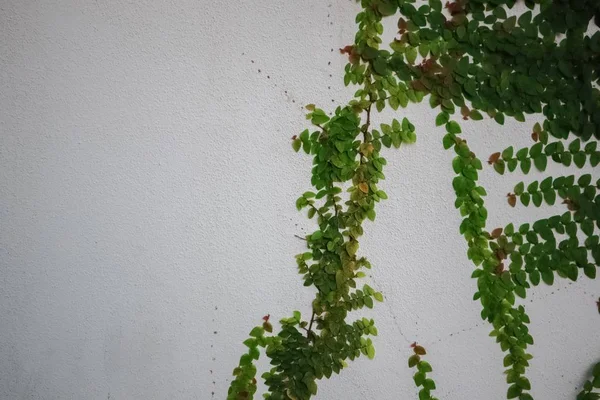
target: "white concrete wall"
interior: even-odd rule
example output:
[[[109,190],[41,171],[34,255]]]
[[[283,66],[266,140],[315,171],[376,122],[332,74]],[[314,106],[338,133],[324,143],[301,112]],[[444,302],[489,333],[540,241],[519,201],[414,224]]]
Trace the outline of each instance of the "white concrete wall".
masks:
[[[297,308],[307,313],[312,291],[302,287],[292,256],[304,248],[297,238],[314,228],[294,207],[296,196],[309,188],[310,159],[292,152],[289,138],[306,126],[302,105],[314,102],[327,109],[349,99],[352,92],[342,85],[343,58],[336,49],[353,41],[356,3],[349,0],[244,0],[233,2],[198,0],[0,0],[0,399],[170,399],[223,399],[247,332],[268,312],[277,320]],[[414,105],[405,113],[418,127],[418,144],[386,153],[390,162],[384,186],[391,198],[380,206],[376,224],[367,223],[361,251],[373,260],[372,285],[383,291],[387,301],[369,313],[378,322],[377,359],[355,361],[342,375],[321,384],[318,399],[411,399],[415,391],[406,362],[413,339],[428,347],[441,400],[504,399],[501,350],[487,334],[491,328],[479,319],[479,305],[470,300],[475,288],[463,238],[458,234],[459,216],[453,208],[451,154],[441,148],[442,131],[434,127],[432,110]],[[583,279],[575,285],[562,281],[552,287],[538,287],[525,302],[536,342],[530,375],[537,400],[572,399],[590,365],[600,357],[600,317],[594,303],[600,294],[600,284]],[[469,127],[466,137],[483,158],[510,143],[529,144],[529,124],[483,122]],[[488,188],[491,227],[534,219],[552,210],[509,209],[504,196],[519,178],[497,176],[489,169],[482,174]]]

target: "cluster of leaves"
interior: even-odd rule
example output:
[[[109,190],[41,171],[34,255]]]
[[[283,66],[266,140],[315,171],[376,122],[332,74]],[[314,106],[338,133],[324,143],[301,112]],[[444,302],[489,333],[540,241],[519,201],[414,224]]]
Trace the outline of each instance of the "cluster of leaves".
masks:
[[[551,143],[547,143],[547,136],[529,148],[520,148],[515,154],[512,145],[501,152],[497,152],[491,155],[488,161],[499,174],[504,174],[507,167],[509,172],[515,171],[519,165],[521,170],[525,175],[530,172],[532,164],[541,172],[545,171],[549,160],[569,168],[573,164],[579,168],[583,168],[588,162],[591,167],[596,167],[600,161],[600,151],[596,151],[597,145],[597,141],[590,141],[581,149],[581,139],[576,139],[570,143],[566,149],[562,141],[556,141]],[[534,136],[539,132],[546,132],[544,131],[536,131],[534,127]],[[542,127],[537,122],[535,127]]]
[[[228,400],[252,399],[256,389],[254,362],[263,348],[273,368],[262,375],[268,388],[265,398],[303,400],[317,393],[317,380],[339,372],[347,361],[363,355],[373,358],[375,351],[369,335],[378,334],[373,322],[365,318],[348,323],[348,312],[374,305],[374,300],[383,300],[383,296],[367,285],[357,286],[370,262],[358,254],[364,219],[376,219],[375,205],[388,197],[379,187],[386,161],[381,155],[382,147],[396,147],[416,141],[415,128],[406,117],[373,129],[372,114],[390,106],[394,111],[427,98],[431,107],[440,109],[435,124],[445,127],[444,148],[453,150],[455,205],[463,218],[459,230],[468,243],[468,257],[476,267],[472,276],[478,282],[474,299],[482,304],[481,316],[493,326],[490,336],[495,337],[505,355],[507,399],[533,400],[526,371],[532,357],[527,348],[535,342],[528,329],[530,320],[518,298],[525,298],[529,288],[542,282],[553,284],[555,276],[576,280],[580,269],[590,278],[595,277],[600,257],[599,238],[595,230],[599,225],[600,203],[591,175],[550,177],[526,186],[520,182],[508,196],[509,205],[554,204],[558,196],[566,207],[563,214],[521,225],[517,231],[512,224],[487,232],[486,190],[477,182],[484,165],[461,136],[461,127],[451,116],[459,111],[463,121],[490,118],[503,125],[507,117],[524,122],[527,114],[543,114],[544,122],[533,126],[533,146],[515,152],[512,146],[491,156],[488,161],[500,175],[520,168],[526,174],[533,166],[544,172],[549,161],[581,168],[588,162],[594,168],[600,161],[596,140],[600,135],[600,31],[592,35],[585,33],[592,18],[600,25],[600,2],[596,0],[524,0],[529,11],[508,16],[517,0],[455,0],[443,6],[441,0],[429,0],[417,7],[415,0],[361,0],[362,11],[356,17],[358,28],[354,43],[340,50],[349,57],[343,82],[360,85],[353,99],[330,115],[313,105],[306,106],[312,127],[292,138],[292,147],[313,156],[312,189],[297,199],[297,207],[318,223],[318,229],[306,237],[308,251],[295,257],[305,286],[315,287],[311,318],[304,320],[299,313],[280,321],[281,330],[274,335],[259,326],[252,331],[229,391]],[[421,346],[416,346],[409,365],[419,368],[415,378],[422,399],[430,399],[435,384],[425,376],[432,368],[420,358]],[[398,35],[388,50],[381,48],[382,18],[399,14]],[[576,136],[566,147],[563,141]]]
[[[423,360],[421,356],[426,355],[426,351],[424,347],[419,345],[415,342],[411,346],[414,352],[414,354],[409,357],[408,362],[409,368],[417,367],[417,371],[412,377],[417,388],[420,388],[418,394],[419,400],[439,400],[436,398],[431,396],[431,392],[436,389],[436,385],[433,379],[427,377],[427,373],[432,372],[432,367],[427,361]]]
[[[594,367],[592,373],[592,378],[585,382],[583,389],[577,396],[577,400],[596,400],[600,399],[600,392],[594,391],[594,388],[600,388],[600,363],[597,363]]]
[[[599,15],[600,1],[526,1],[530,9],[539,8],[536,16],[531,10],[509,17],[505,7],[511,8],[516,1],[460,0],[446,3],[445,10],[440,1],[431,0],[417,8],[412,1],[374,0],[361,2],[364,9],[356,20],[373,20],[372,13],[384,16],[400,13],[398,35],[389,51],[377,49],[376,42],[355,42],[347,71],[347,81],[354,82],[354,73],[369,65],[377,77],[372,97],[396,109],[405,97],[415,102],[428,97],[431,107],[440,108],[435,124],[445,125],[447,133],[443,140],[444,147],[456,152],[452,165],[456,175],[452,183],[457,195],[455,204],[464,218],[459,228],[469,244],[468,256],[478,268],[473,272],[478,288],[474,298],[482,303],[481,316],[493,325],[492,335],[507,354],[504,361],[508,384],[507,398],[531,399],[529,380],[524,376],[531,357],[526,348],[534,343],[527,326],[530,321],[523,306],[516,304],[516,297],[524,298],[528,289],[542,281],[552,285],[555,275],[575,280],[581,268],[589,278],[594,278],[599,261],[598,236],[594,231],[598,223],[600,204],[589,174],[583,175],[575,182],[574,176],[550,178],[529,185],[519,184],[507,198],[513,207],[518,197],[524,205],[554,204],[558,195],[567,209],[564,214],[522,225],[517,233],[511,224],[503,230],[486,231],[487,210],[484,205],[485,189],[476,183],[483,164],[460,136],[461,128],[450,116],[459,110],[464,120],[481,120],[487,116],[502,125],[508,116],[523,122],[527,114],[541,113],[546,118],[542,124],[535,124],[531,136],[536,143],[515,153],[512,146],[491,156],[488,162],[500,175],[520,167],[522,172],[529,173],[532,165],[544,172],[549,161],[582,168],[587,162],[594,168],[600,161],[596,140],[600,135],[600,93],[596,86],[600,80],[600,31],[589,37],[586,32],[590,19]],[[577,136],[566,146],[562,143],[571,135]],[[586,236],[585,243],[580,243],[579,231]]]
[[[380,130],[374,129],[371,123],[371,110],[378,108],[373,97],[374,74],[371,67],[364,64],[356,81],[363,85],[356,98],[343,107],[338,107],[331,116],[311,103],[307,108],[307,118],[313,126],[292,138],[292,146],[296,152],[301,150],[312,156],[313,162],[311,183],[314,189],[302,194],[296,201],[297,210],[305,210],[309,218],[317,221],[318,229],[306,236],[307,251],[296,256],[297,267],[305,286],[314,287],[315,297],[311,304],[312,316],[304,320],[298,311],[292,317],[281,320],[281,332],[267,336],[262,328],[255,328],[246,342],[251,350],[241,357],[239,365],[234,371],[235,378],[230,387],[228,395],[229,400],[251,399],[256,391],[255,362],[262,347],[273,368],[261,375],[269,391],[263,397],[271,400],[287,399],[308,399],[317,393],[317,381],[340,371],[348,361],[363,355],[373,359],[375,350],[371,337],[378,334],[374,321],[364,318],[351,322],[347,321],[348,312],[366,307],[371,309],[376,301],[383,301],[383,295],[366,284],[359,285],[360,279],[365,277],[365,269],[371,268],[370,262],[359,254],[359,240],[363,233],[363,221],[376,219],[376,204],[388,197],[379,187],[387,161],[380,153],[383,147],[400,147],[401,143],[410,144],[416,141],[415,127],[407,118],[380,125]],[[361,24],[362,40],[370,40],[378,35],[374,25],[379,23],[379,17],[368,23]],[[349,188],[344,193],[342,185]]]

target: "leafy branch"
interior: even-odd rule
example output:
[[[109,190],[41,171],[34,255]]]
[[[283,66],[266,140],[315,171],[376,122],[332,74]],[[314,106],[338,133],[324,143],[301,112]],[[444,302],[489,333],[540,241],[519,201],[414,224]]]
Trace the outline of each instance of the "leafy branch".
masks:
[[[475,266],[472,277],[478,283],[473,299],[481,303],[481,317],[492,325],[491,335],[503,350],[508,399],[532,400],[531,385],[526,375],[532,356],[527,349],[535,342],[528,329],[530,319],[519,299],[540,282],[553,285],[555,277],[577,280],[581,269],[588,278],[595,278],[600,259],[600,245],[597,230],[600,225],[600,196],[590,174],[549,177],[526,185],[521,181],[507,197],[510,205],[554,205],[558,197],[563,199],[564,213],[521,225],[517,231],[513,224],[487,231],[486,189],[478,182],[484,165],[462,137],[461,125],[451,117],[459,111],[462,120],[478,121],[488,117],[502,126],[508,117],[524,123],[527,115],[542,114],[544,122],[533,126],[531,135],[534,145],[515,151],[512,145],[487,160],[500,175],[517,169],[527,174],[533,165],[543,173],[550,161],[566,166],[596,167],[600,160],[597,144],[600,130],[600,33],[586,34],[591,18],[600,26],[600,3],[596,0],[524,0],[529,10],[510,17],[505,9],[514,7],[516,0],[456,0],[442,5],[441,0],[429,0],[417,7],[415,0],[361,0],[354,43],[340,50],[348,57],[343,83],[359,85],[353,99],[330,114],[312,104],[307,106],[307,118],[313,126],[291,139],[294,151],[302,150],[313,158],[311,189],[299,197],[295,205],[319,226],[306,237],[307,251],[295,257],[304,285],[315,289],[310,320],[306,320],[295,310],[292,317],[280,319],[280,331],[275,334],[268,320],[252,330],[228,393],[228,400],[251,400],[256,391],[255,362],[263,351],[273,368],[261,375],[268,389],[265,400],[306,400],[317,394],[317,380],[339,373],[351,359],[376,356],[371,337],[378,334],[373,320],[364,318],[348,323],[348,312],[374,306],[374,301],[383,301],[383,295],[360,281],[372,264],[358,252],[365,219],[376,220],[376,205],[388,195],[379,188],[387,162],[381,151],[416,142],[415,126],[405,117],[373,127],[374,111],[381,112],[388,106],[395,110],[428,99],[430,106],[439,110],[435,125],[444,127],[443,148],[454,151],[452,185],[456,196],[454,204],[463,219],[458,229],[468,244],[467,256]],[[416,344],[408,365],[419,369],[415,376],[420,400],[429,399],[436,384],[425,375],[432,369],[421,357],[426,351]],[[384,18],[399,14],[397,36],[387,50],[381,48]],[[577,399],[599,398],[593,391],[596,374]],[[563,142],[575,136],[567,146]]]

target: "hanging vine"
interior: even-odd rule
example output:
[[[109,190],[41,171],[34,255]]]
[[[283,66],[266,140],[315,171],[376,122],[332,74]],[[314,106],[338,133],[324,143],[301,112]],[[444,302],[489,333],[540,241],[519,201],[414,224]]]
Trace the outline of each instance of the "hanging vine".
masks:
[[[581,273],[594,279],[600,259],[600,245],[597,233],[600,216],[600,180],[594,183],[591,174],[550,177],[526,184],[520,181],[506,199],[511,207],[562,203],[565,212],[516,227],[512,224],[490,230],[486,226],[485,190],[477,181],[484,164],[461,137],[461,127],[451,116],[458,113],[464,121],[491,118],[502,126],[507,117],[524,123],[526,115],[541,114],[545,120],[530,129],[533,146],[515,151],[512,146],[491,155],[487,161],[500,175],[520,169],[525,175],[534,167],[543,173],[549,163],[596,167],[600,161],[597,140],[600,136],[600,32],[587,34],[591,21],[600,26],[600,0],[525,0],[526,12],[514,11],[515,0],[458,0],[453,2],[396,0],[362,0],[354,43],[340,50],[349,57],[343,82],[360,86],[352,100],[329,115],[313,105],[307,105],[307,116],[313,127],[292,138],[292,147],[313,157],[311,190],[299,197],[295,205],[318,223],[318,229],[306,237],[307,252],[295,256],[304,285],[316,289],[310,317],[304,319],[298,311],[280,321],[281,329],[275,334],[268,316],[250,332],[250,338],[244,342],[249,351],[241,357],[228,393],[228,400],[252,400],[257,389],[255,362],[263,352],[273,367],[261,375],[268,389],[265,400],[303,400],[317,394],[317,380],[339,373],[348,361],[363,355],[373,359],[375,352],[370,336],[378,334],[372,319],[347,320],[348,311],[371,307],[384,296],[368,285],[360,283],[371,263],[359,252],[359,240],[363,233],[363,221],[376,219],[376,205],[388,195],[379,187],[387,163],[381,150],[416,142],[415,126],[405,117],[375,126],[374,115],[387,107],[397,110],[427,98],[431,107],[439,109],[435,125],[446,127],[442,146],[457,153],[451,164],[456,175],[451,183],[456,193],[455,205],[463,219],[459,229],[469,245],[467,255],[475,267],[472,276],[478,283],[474,298],[482,304],[481,317],[492,325],[491,334],[503,350],[508,399],[532,400],[531,385],[525,374],[532,357],[527,348],[535,342],[528,329],[530,320],[518,298],[525,298],[528,290],[542,282],[552,284],[556,277],[576,280]],[[433,368],[421,358],[426,350],[415,343],[408,367],[417,367],[414,378],[421,400],[433,399],[434,381],[426,376]],[[382,48],[383,18],[398,15],[398,35],[387,50]],[[600,399],[594,388],[599,388],[598,367],[577,400]]]

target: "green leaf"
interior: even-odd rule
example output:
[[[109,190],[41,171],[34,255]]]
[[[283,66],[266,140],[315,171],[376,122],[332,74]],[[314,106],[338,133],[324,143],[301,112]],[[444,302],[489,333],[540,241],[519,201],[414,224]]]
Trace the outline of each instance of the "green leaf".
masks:
[[[297,138],[292,141],[292,146],[295,152],[298,152],[300,149],[302,145],[302,141],[301,140]]]
[[[532,201],[533,203],[536,207],[540,207],[543,200],[543,197],[541,192],[536,192],[532,194]]]
[[[548,205],[553,205],[555,204],[556,196],[556,192],[552,189],[550,189],[543,192],[544,199]]]
[[[250,336],[258,338],[263,336],[264,334],[264,329],[261,327],[254,327],[251,331],[249,335]]]
[[[504,114],[500,112],[498,112],[494,117],[494,119],[498,124],[503,125],[504,125],[505,117],[504,119]]]
[[[581,224],[581,229],[585,235],[586,234],[588,236],[592,236],[594,232],[594,224],[592,220],[588,219],[585,219]]]
[[[423,384],[424,388],[431,391],[431,390],[435,390],[436,388],[435,382],[432,379],[428,378],[426,378]]]
[[[248,354],[243,354],[240,358],[239,364],[241,367],[251,365],[252,363],[252,357]]]
[[[584,273],[587,277],[591,279],[595,279],[596,277],[596,266],[592,264],[588,264],[584,266]]]
[[[428,389],[424,388],[420,390],[418,395],[419,399],[420,400],[432,400],[431,397],[430,391]]]
[[[545,179],[541,181],[539,186],[540,190],[544,191],[552,188],[552,181],[553,183],[552,177],[548,177]]]
[[[418,367],[419,371],[424,372],[422,373],[432,372],[432,368],[430,364],[426,361],[421,361],[418,363]]]
[[[589,174],[584,174],[577,181],[579,186],[584,187],[590,185],[591,181],[591,175]]]
[[[375,348],[371,345],[370,344],[367,348],[367,355],[369,359],[373,359],[375,356]]]
[[[505,19],[507,18],[507,14],[503,7],[502,6],[499,6],[495,7],[492,14],[498,18],[501,19]]]
[[[372,221],[374,221],[376,217],[376,213],[374,209],[369,209],[366,214],[367,214],[367,218]]]
[[[528,148],[523,148],[516,152],[516,157],[519,161],[523,161],[527,158],[529,150]]]
[[[514,188],[514,193],[518,196],[520,196],[524,191],[524,182],[519,182]]]
[[[592,373],[594,377],[600,376],[600,362],[598,362],[594,367]]]
[[[457,122],[453,121],[449,121],[446,125],[446,129],[449,133],[454,134],[458,134],[462,132],[460,126]]]
[[[516,383],[517,383],[518,386],[525,390],[531,390],[531,385],[529,381],[526,377],[522,376],[518,378]]]
[[[436,126],[440,126],[446,124],[449,120],[449,115],[447,112],[443,111],[437,115],[435,123],[436,123]]]
[[[309,380],[311,381],[305,382],[309,391],[312,395],[316,395],[317,393],[317,385],[315,381],[313,380]]]
[[[420,360],[420,356],[416,354],[413,354],[408,360],[408,364],[409,368],[411,368],[415,366]]]
[[[472,109],[469,114],[469,116],[471,119],[476,121],[484,119],[482,115],[478,110]]]
[[[581,147],[581,140],[579,139],[577,139],[575,140],[569,144],[568,148],[571,153],[575,153],[579,151]]]
[[[248,354],[252,359],[257,360],[259,359],[260,355],[260,353],[257,347],[251,347],[249,350]]]
[[[521,169],[524,174],[528,174],[531,168],[531,160],[527,158],[521,161]]]
[[[426,378],[424,373],[420,371],[416,373],[415,373],[413,377],[415,384],[418,387],[422,386]]]
[[[546,270],[541,273],[542,279],[547,285],[552,285],[554,282],[554,275],[552,270]]]
[[[376,74],[383,76],[387,75],[388,71],[388,68],[386,60],[382,57],[377,57],[373,62],[373,68]]]
[[[582,151],[578,151],[580,152],[575,153],[573,157],[573,161],[575,165],[579,168],[583,168],[583,167],[585,164],[586,160],[586,156],[584,152]]]
[[[320,125],[326,123],[330,119],[322,110],[318,109],[316,109],[312,114],[311,122],[316,125]]]
[[[443,146],[446,150],[450,148],[455,145],[455,136],[451,134],[446,134],[443,138]]]
[[[393,3],[389,3],[383,2],[378,4],[377,9],[382,16],[389,16],[394,15],[397,11],[397,5]]]
[[[545,155],[539,155],[538,157],[534,158],[534,163],[536,167],[539,171],[545,171],[547,164],[547,156]]]
[[[529,151],[529,154],[531,158],[535,158],[541,155],[543,150],[543,144],[541,143],[535,143],[537,144],[533,145]]]
[[[410,46],[408,47],[407,47],[405,55],[406,55],[406,58],[409,64],[414,64],[418,54],[417,48]]]
[[[519,397],[519,396],[522,392],[522,390],[518,385],[514,384],[508,388],[507,395],[507,399],[511,399]]]
[[[534,270],[529,273],[529,278],[531,282],[534,286],[537,286],[540,282],[541,276],[539,271],[535,270]]]
[[[503,175],[505,171],[506,164],[505,164],[504,160],[499,160],[495,163],[494,164],[494,170],[501,175]]]

